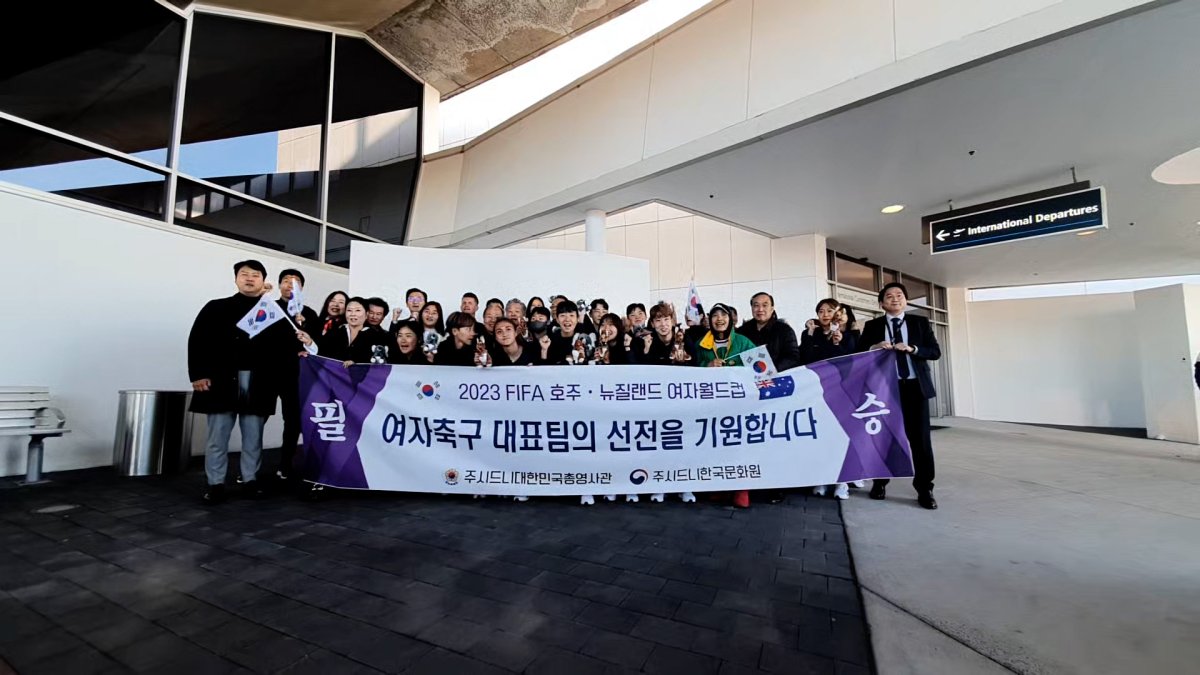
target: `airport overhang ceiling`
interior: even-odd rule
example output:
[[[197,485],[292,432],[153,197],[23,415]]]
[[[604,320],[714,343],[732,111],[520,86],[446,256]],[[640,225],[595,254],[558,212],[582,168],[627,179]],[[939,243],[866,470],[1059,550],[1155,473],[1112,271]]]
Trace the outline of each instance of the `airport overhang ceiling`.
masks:
[[[641,3],[646,0],[214,0],[205,4],[364,31],[446,98],[481,83]]]

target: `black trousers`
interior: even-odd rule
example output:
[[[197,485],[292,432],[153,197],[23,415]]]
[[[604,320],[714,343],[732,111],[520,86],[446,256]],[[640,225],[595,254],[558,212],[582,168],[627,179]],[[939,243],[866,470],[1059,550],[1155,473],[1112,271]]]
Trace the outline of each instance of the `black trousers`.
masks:
[[[915,378],[899,381],[902,413],[907,437],[911,446],[914,468],[913,486],[919,494],[933,489],[935,472],[931,439],[929,401],[922,392],[919,383]],[[875,484],[886,485],[889,481],[885,479],[874,480]]]
[[[301,432],[301,413],[298,392],[298,374],[295,376],[285,375],[283,385],[280,390],[280,400],[283,425],[279,470],[286,476],[291,477],[295,472],[293,464]]]

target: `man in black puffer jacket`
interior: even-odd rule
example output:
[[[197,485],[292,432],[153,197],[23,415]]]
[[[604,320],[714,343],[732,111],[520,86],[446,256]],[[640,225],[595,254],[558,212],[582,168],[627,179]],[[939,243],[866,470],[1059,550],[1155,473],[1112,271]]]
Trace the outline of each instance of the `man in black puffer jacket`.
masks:
[[[778,319],[775,312],[773,298],[769,293],[760,292],[751,297],[751,305],[753,318],[743,323],[738,332],[748,338],[757,346],[766,346],[776,369],[781,372],[801,365],[800,351],[795,331],[788,325]]]

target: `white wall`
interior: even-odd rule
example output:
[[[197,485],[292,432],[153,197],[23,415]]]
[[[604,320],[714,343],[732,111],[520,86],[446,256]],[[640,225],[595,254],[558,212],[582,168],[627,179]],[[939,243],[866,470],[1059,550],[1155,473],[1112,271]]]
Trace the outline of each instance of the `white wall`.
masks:
[[[1140,341],[1141,366],[1147,433],[1148,437],[1196,444],[1200,442],[1200,398],[1194,378],[1193,364],[1200,349],[1200,285],[1174,285],[1134,293],[1136,309],[1136,332]]]
[[[355,295],[384,297],[392,307],[403,306],[406,289],[415,286],[425,291],[431,300],[440,302],[445,316],[459,309],[462,294],[469,291],[479,295],[481,306],[475,317],[481,320],[483,304],[492,296],[505,302],[515,297],[523,301],[537,295],[547,303],[551,294],[566,293],[571,300],[605,298],[613,308],[646,298],[649,286],[649,267],[646,261],[612,255],[559,250],[482,250],[428,249],[364,242],[353,242],[350,290]]]
[[[46,442],[45,469],[52,471],[110,464],[118,398],[120,389],[190,390],[186,367],[186,339],[195,315],[207,300],[234,294],[232,263],[251,257],[264,263],[273,282],[283,267],[299,268],[307,277],[310,304],[319,304],[328,292],[347,286],[346,272],[337,268],[237,246],[132,216],[115,215],[106,210],[14,188],[0,187],[0,288],[5,288],[2,310],[7,322],[0,334],[0,385],[49,385],[56,406],[64,411],[73,434]],[[24,441],[0,438],[0,476],[25,472]],[[276,415],[268,428],[268,447],[278,444],[279,419]]]
[[[662,299],[674,303],[680,313],[685,306],[689,283],[694,279],[704,307],[720,302],[736,307],[742,320],[749,318],[751,296],[761,290],[774,294],[779,317],[801,324],[812,315],[816,302],[828,294],[825,238],[811,235],[774,239],[664,204],[650,203],[608,216],[606,224],[607,252],[644,260],[649,263],[650,296],[638,300],[652,302]],[[557,249],[584,251],[584,225],[577,225],[516,244],[509,249]]]
[[[1141,381],[1140,352],[1133,293],[1107,295],[1029,299],[967,303],[969,358],[976,418],[987,420],[1079,426],[1145,428],[1146,424]],[[965,384],[955,376],[955,390]]]

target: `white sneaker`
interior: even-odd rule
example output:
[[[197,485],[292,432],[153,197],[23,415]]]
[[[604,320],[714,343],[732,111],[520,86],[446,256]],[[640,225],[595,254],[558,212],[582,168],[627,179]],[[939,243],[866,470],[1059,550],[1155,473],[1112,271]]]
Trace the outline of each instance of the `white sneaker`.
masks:
[[[857,489],[861,489],[865,488],[865,481],[861,480],[851,481],[850,485]]]
[[[486,498],[485,497],[485,495],[481,494],[474,494],[472,498],[477,500]]]
[[[845,483],[837,484],[834,494],[835,497],[840,500],[844,500],[848,499],[850,495],[849,490],[849,486]]]
[[[616,501],[616,495],[604,495],[604,499],[609,502],[613,502]]]
[[[529,498],[526,496],[522,495],[518,495],[513,497],[514,501],[519,502],[527,502]]]
[[[813,488],[813,494],[816,496],[822,497],[826,496],[827,492],[827,486],[821,485],[822,486],[817,486]]]
[[[664,501],[665,495],[662,493],[655,493],[657,494],[652,494],[650,498],[652,502],[661,503]]]
[[[628,494],[624,497],[627,503],[639,503],[639,495],[635,494]]]
[[[691,492],[685,492],[680,494],[681,500],[685,503],[692,503],[696,502],[696,496]]]
[[[591,495],[582,495],[580,501],[580,505],[594,505],[594,497]]]

